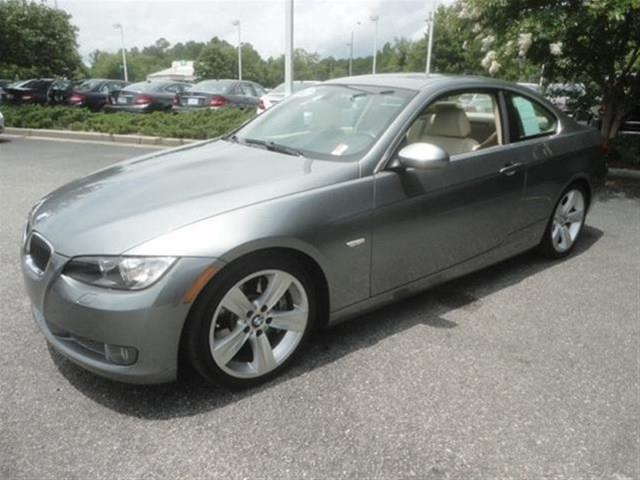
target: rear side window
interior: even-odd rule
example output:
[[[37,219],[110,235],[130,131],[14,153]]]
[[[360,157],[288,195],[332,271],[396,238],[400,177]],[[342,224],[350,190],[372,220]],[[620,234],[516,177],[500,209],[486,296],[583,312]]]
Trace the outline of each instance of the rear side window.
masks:
[[[241,95],[253,97],[257,96],[251,84],[246,83],[242,83],[238,85],[241,93]]]
[[[515,94],[509,94],[508,99],[510,115],[510,125],[511,141],[519,141],[553,134],[556,130],[557,124],[557,119],[553,114],[540,104],[526,97]]]

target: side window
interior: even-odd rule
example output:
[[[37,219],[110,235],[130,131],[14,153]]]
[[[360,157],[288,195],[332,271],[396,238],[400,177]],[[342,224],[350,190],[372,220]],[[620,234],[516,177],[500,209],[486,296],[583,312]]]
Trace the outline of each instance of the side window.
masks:
[[[172,93],[177,93],[179,90],[179,86],[176,84],[170,84],[163,89],[166,91]]]
[[[241,95],[253,97],[257,96],[253,88],[250,84],[246,83],[239,84]]]
[[[109,94],[112,89],[110,88],[110,84],[106,83],[102,85],[102,86],[100,89],[100,93],[107,94]]]
[[[483,92],[467,91],[445,96],[428,105],[420,114],[408,129],[404,145],[418,142],[434,144],[442,148],[451,156],[470,152],[502,144],[502,134],[498,104],[496,96],[493,92]]]
[[[510,127],[511,141],[519,141],[555,133],[557,125],[557,120],[555,116],[540,104],[526,97],[511,93],[508,97],[510,116]]]

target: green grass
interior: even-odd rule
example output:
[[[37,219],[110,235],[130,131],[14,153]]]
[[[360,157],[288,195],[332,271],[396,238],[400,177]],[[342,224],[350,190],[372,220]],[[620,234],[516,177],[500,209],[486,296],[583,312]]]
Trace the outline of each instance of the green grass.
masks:
[[[70,107],[14,106],[3,105],[2,109],[7,127],[42,129],[53,129],[98,132],[114,134],[135,134],[164,137],[205,139],[219,136],[235,128],[253,116],[253,112],[245,112],[235,109],[209,110],[176,114],[157,112],[149,114],[121,113],[108,114],[91,112],[87,109]]]

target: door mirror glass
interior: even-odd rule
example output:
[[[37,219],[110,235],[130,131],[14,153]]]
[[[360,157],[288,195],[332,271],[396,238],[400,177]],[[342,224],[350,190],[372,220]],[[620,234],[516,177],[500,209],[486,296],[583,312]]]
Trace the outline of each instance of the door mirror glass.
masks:
[[[444,150],[438,146],[432,144],[417,142],[406,146],[399,151],[398,156],[398,161],[401,166],[405,168],[413,168],[421,170],[427,170],[443,168],[449,163],[449,154]]]

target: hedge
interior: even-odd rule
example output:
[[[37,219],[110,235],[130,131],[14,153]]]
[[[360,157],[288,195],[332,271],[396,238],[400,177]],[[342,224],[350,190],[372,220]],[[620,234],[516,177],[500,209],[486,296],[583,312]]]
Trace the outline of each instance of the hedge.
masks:
[[[5,117],[5,125],[9,127],[71,130],[78,131],[88,131],[117,134],[135,134],[164,137],[204,139],[215,137],[228,132],[253,116],[253,112],[246,112],[236,109],[205,110],[178,114],[159,112],[141,114],[121,112],[108,114],[91,112],[87,109],[71,107],[16,106],[2,105],[0,109]]]
[[[612,160],[617,161],[623,164],[635,166],[640,168],[640,135],[626,135],[622,134],[611,140],[609,143],[611,151],[610,156]]]

